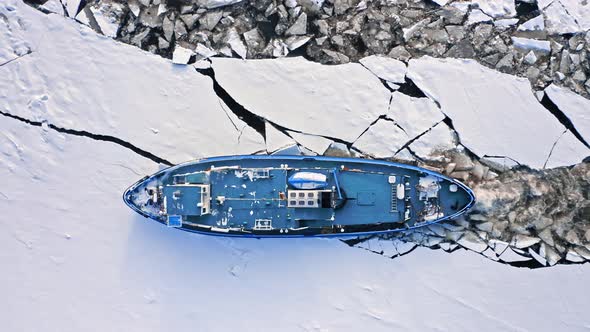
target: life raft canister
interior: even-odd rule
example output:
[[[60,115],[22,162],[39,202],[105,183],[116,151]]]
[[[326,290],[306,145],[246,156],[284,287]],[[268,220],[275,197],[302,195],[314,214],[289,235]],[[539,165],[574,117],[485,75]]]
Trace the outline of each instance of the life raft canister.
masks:
[[[289,177],[288,182],[292,187],[299,189],[320,189],[324,188],[328,186],[327,177],[325,174],[318,173],[312,172],[297,172]]]

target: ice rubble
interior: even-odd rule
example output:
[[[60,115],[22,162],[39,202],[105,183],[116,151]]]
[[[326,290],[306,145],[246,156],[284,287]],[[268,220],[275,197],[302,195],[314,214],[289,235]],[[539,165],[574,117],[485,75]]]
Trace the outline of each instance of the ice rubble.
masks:
[[[442,112],[452,119],[455,130],[459,132],[461,143],[479,156],[489,155],[494,156],[506,156],[534,168],[542,168],[548,157],[554,144],[566,129],[534,98],[527,80],[518,78],[486,68],[471,60],[449,59],[423,58],[409,61],[408,76],[430,97],[440,103]],[[588,154],[588,150],[570,156],[569,160],[562,164],[555,162],[555,166],[568,165],[583,160]],[[559,147],[555,146],[559,154]]]
[[[0,68],[4,79],[0,80],[0,108],[5,111],[28,119],[47,122],[57,126],[119,137],[155,154],[176,163],[204,156],[236,153],[240,151],[254,152],[265,148],[263,137],[250,128],[238,130],[244,126],[240,119],[229,120],[225,111],[226,107],[213,92],[211,79],[198,73],[191,67],[175,67],[170,61],[100,36],[87,28],[57,15],[45,15],[19,2],[15,11],[7,11],[5,6],[0,5],[0,12],[8,17],[12,30],[0,30],[2,43],[18,34],[20,39],[19,43],[37,45],[38,50],[29,55]],[[21,30],[17,20],[23,21],[28,30]],[[157,129],[156,135],[151,128]]]
[[[324,66],[299,57],[267,60],[251,60],[241,61],[233,59],[212,58],[213,66],[218,83],[246,109],[255,110],[256,114],[286,128],[310,134],[336,138],[349,142],[353,141],[376,119],[387,112],[390,93],[373,74],[359,64],[348,64],[333,66]]]

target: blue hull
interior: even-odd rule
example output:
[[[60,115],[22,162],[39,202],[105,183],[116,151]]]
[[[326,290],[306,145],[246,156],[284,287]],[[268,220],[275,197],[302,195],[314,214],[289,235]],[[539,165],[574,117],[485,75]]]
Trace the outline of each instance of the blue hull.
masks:
[[[219,236],[264,238],[289,237],[334,237],[367,235],[409,230],[456,218],[470,209],[476,201],[472,190],[458,181],[424,168],[392,162],[351,158],[328,157],[247,155],[207,158],[170,167],[140,180],[125,191],[123,198],[126,204],[138,213],[168,226],[195,233]]]

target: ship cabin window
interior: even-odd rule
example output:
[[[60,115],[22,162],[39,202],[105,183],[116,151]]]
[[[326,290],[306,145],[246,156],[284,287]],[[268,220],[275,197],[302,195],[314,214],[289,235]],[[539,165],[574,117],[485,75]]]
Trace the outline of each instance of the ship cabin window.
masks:
[[[314,196],[314,193],[313,192],[309,192],[307,196],[311,198],[315,197]]]
[[[295,198],[297,196],[295,192],[291,192],[290,194],[290,198],[291,197]]]
[[[305,201],[299,201],[298,204],[301,205],[305,205]]]
[[[305,197],[305,193],[301,192],[299,193],[299,197],[301,197],[301,198]]]
[[[308,205],[312,206],[316,204],[316,202],[312,200],[308,201],[307,200],[307,205]]]
[[[297,203],[297,201],[291,201],[290,200],[289,205],[296,205]]]

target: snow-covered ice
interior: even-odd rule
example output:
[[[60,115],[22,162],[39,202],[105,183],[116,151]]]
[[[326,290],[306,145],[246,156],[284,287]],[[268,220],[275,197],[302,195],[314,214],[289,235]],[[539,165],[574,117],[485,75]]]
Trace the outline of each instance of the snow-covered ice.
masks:
[[[229,110],[214,93],[212,79],[198,73],[190,66],[175,66],[170,61],[99,35],[90,29],[75,22],[56,15],[45,15],[26,5],[17,4],[17,11],[8,11],[0,4],[0,12],[8,17],[13,31],[0,30],[2,46],[5,40],[19,34],[27,44],[36,45],[33,53],[1,67],[0,92],[0,110],[36,121],[45,121],[59,127],[118,137],[171,162],[176,163],[206,156],[256,151],[265,149],[263,137],[250,128],[242,131],[243,122],[236,118],[232,122],[226,114]],[[19,19],[28,30],[20,30]],[[156,135],[150,128],[159,130]]]
[[[392,121],[384,119],[380,119],[374,124],[354,142],[353,147],[368,155],[378,158],[390,158],[394,156],[410,139],[410,137],[397,125]]]
[[[388,116],[396,121],[399,126],[405,131],[410,138],[414,138],[423,133],[444,119],[444,115],[435,103],[431,99],[425,98],[418,98],[409,96],[395,91],[392,95]]]
[[[528,80],[501,73],[487,68],[472,60],[450,59],[437,59],[426,57],[416,60],[411,60],[408,69],[408,76],[429,96],[440,103],[442,112],[451,118],[455,129],[459,132],[461,143],[479,156],[505,156],[535,168],[542,168],[550,152],[553,145],[562,134],[565,129],[554,116],[539,103],[532,93]]]
[[[470,2],[475,5],[483,12],[489,16],[496,18],[501,17],[512,17],[516,15],[515,1],[511,0],[474,0]]]
[[[562,112],[570,119],[576,129],[584,139],[586,142],[590,143],[590,100],[583,97],[567,89],[552,84],[544,90],[549,98],[559,109]]]
[[[405,64],[401,61],[391,58],[383,56],[372,55],[361,59],[360,58],[359,62],[370,71],[378,77],[389,82],[398,83],[403,83],[405,80],[405,76],[407,68]]]
[[[351,143],[376,119],[387,112],[390,93],[373,74],[359,64],[348,64],[333,66],[324,66],[298,57],[267,60],[242,60],[219,58],[213,58],[213,67],[219,84],[233,96],[242,106],[258,115],[286,128],[312,134],[338,138]]]
[[[266,121],[265,126],[266,150],[270,153],[279,149],[297,143],[293,139],[282,132],[271,124]]]
[[[409,145],[409,148],[419,157],[425,159],[437,159],[436,152],[448,151],[456,148],[456,139],[453,132],[446,124],[441,122],[428,131]]]
[[[575,33],[590,30],[590,6],[587,1],[571,0],[556,0],[550,2],[549,6],[543,7],[541,3],[539,7],[544,8],[543,12],[547,29],[550,34],[560,34]]]

